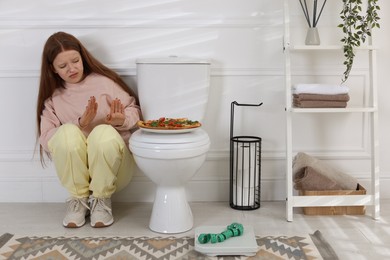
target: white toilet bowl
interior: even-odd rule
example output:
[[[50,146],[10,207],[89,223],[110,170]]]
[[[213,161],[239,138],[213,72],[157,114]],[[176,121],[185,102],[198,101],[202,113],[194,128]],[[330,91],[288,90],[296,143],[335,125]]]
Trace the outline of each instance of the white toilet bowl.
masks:
[[[132,152],[137,165],[143,172],[148,177],[156,184],[156,192],[149,226],[151,230],[161,233],[180,233],[190,230],[193,226],[193,218],[191,210],[187,200],[185,186],[203,164],[210,146],[210,142],[208,134],[203,129],[196,129],[187,133],[170,134],[162,133],[153,133],[147,132],[141,129],[131,135],[129,147]]]

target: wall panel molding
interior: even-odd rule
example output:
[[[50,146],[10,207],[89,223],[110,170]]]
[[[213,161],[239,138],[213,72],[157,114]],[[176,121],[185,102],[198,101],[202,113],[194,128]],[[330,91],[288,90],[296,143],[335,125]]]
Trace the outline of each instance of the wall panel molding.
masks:
[[[370,148],[360,148],[347,150],[347,149],[332,150],[314,149],[306,152],[310,153],[321,159],[344,160],[349,159],[354,160],[369,159],[370,155],[368,149]],[[22,148],[14,149],[10,148],[5,150],[6,149],[0,149],[0,163],[4,163],[31,162],[39,162],[39,152],[33,150],[29,147]],[[207,161],[216,161],[229,160],[230,154],[228,149],[211,149],[207,155]],[[285,152],[280,150],[263,150],[261,153],[262,160],[285,160]]]
[[[0,29],[22,29],[26,30],[33,29],[55,29],[59,28],[76,29],[91,29],[114,28],[189,28],[194,29],[201,28],[255,28],[257,29],[261,27],[270,28],[274,27],[280,29],[280,24],[265,19],[247,18],[238,19],[234,18],[203,17],[187,18],[178,18],[155,15],[153,16],[146,16],[140,19],[120,18],[101,18],[97,19],[81,18],[44,18],[26,17],[22,18],[18,17],[4,17],[0,18]]]
[[[211,76],[284,76],[284,68],[233,68],[211,67]],[[0,78],[35,78],[40,77],[40,69],[32,68],[0,68]],[[294,71],[293,76],[337,76],[341,75],[339,69],[332,65],[328,67],[324,67],[318,68],[315,72],[302,69]],[[117,72],[120,76],[136,76],[136,66],[128,66],[128,67],[117,65],[107,64],[105,65]],[[363,77],[364,83],[368,83],[368,69],[358,68],[351,72],[350,77]]]
[[[264,68],[225,68],[211,67],[211,76],[284,76],[284,70],[276,68],[274,69]],[[40,78],[40,69],[33,69],[23,68],[19,69],[7,68],[0,68],[0,78]],[[127,67],[115,65],[108,65],[107,66],[115,71],[122,76],[136,76],[136,66],[131,66]]]

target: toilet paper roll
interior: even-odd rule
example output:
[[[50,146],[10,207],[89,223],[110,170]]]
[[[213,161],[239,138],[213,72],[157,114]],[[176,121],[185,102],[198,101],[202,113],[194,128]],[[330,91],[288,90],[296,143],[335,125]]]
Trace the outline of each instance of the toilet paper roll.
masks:
[[[233,189],[233,203],[238,206],[255,206],[255,191],[257,187],[260,178],[259,174],[259,165],[258,158],[259,152],[256,143],[246,143],[242,144],[235,144],[240,146],[235,151],[238,153],[234,156],[234,160]]]
[[[238,206],[255,206],[255,187],[249,188],[243,188],[240,186],[238,186],[233,189],[233,203]]]
[[[240,149],[238,149],[238,152],[234,159],[235,159],[234,169],[236,170],[236,174],[233,174],[233,179],[236,184],[241,187],[249,188],[253,187],[258,179],[257,173],[258,171],[257,155],[255,143],[247,143],[240,145]]]

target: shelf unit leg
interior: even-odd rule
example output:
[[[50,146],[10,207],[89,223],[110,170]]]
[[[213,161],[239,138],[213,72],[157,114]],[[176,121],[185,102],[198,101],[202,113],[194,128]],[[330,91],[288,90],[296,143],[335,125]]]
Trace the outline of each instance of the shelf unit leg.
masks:
[[[378,112],[374,111],[371,117],[371,156],[372,154],[371,163],[371,188],[373,196],[374,201],[373,202],[374,206],[372,208],[372,217],[377,221],[380,217],[380,194],[379,163],[379,152],[378,125],[379,127]],[[372,103],[373,107],[378,108],[377,77],[377,71],[376,67],[377,61],[376,50],[370,50],[369,54],[370,72],[370,83],[371,87]]]
[[[291,88],[290,90],[291,82],[291,65],[289,49],[290,41],[290,36],[289,28],[290,24],[289,11],[289,7],[288,0],[284,0],[284,36],[283,43],[285,59],[285,86],[287,86],[286,97],[286,137],[286,217],[287,221],[292,222],[293,220],[293,210],[294,206],[293,199],[293,190],[292,167],[292,138],[291,105]]]
[[[293,206],[290,204],[292,203],[287,200],[286,203],[286,219],[288,222],[292,222],[293,220]]]
[[[371,161],[371,173],[372,171],[371,180],[371,192],[373,196],[372,216],[375,220],[379,220],[380,216],[380,191],[379,186],[380,188],[379,171],[379,158],[378,153],[379,149],[378,132],[378,115],[375,111],[372,116],[371,123],[372,138],[371,143],[372,156]]]
[[[286,207],[287,221],[292,222],[293,220],[293,210],[294,206],[293,195],[293,183],[292,160],[292,127],[291,116],[292,116],[290,112],[287,112],[286,115],[286,170],[286,190],[287,194],[286,195]]]

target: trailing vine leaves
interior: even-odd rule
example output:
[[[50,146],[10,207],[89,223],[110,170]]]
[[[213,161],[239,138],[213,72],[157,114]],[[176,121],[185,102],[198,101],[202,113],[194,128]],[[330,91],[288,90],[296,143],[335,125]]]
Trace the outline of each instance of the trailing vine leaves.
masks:
[[[362,13],[362,0],[343,0],[343,9],[340,14],[340,16],[344,23],[337,25],[343,30],[344,36],[341,40],[343,44],[343,48],[344,54],[345,59],[344,64],[346,68],[343,74],[342,82],[345,82],[348,78],[353,65],[355,55],[354,48],[361,46],[361,43],[365,42],[367,38],[371,36],[371,30],[376,27],[381,28],[378,22],[380,18],[378,14],[380,8],[378,4],[378,0],[367,0],[367,9],[365,14]]]

